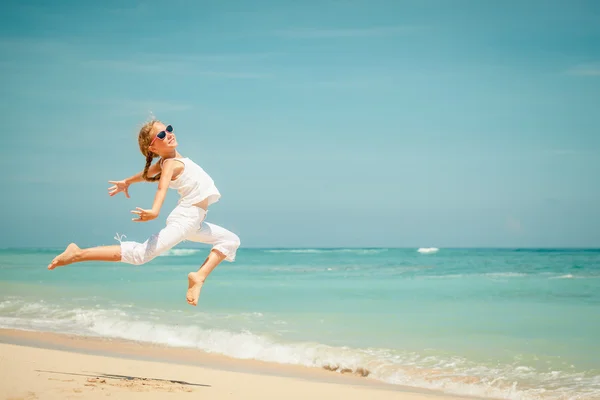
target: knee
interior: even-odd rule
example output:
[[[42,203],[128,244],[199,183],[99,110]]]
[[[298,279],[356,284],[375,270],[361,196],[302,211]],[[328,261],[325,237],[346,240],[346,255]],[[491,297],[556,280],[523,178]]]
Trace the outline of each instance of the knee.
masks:
[[[138,254],[134,255],[133,259],[131,263],[132,265],[139,266],[147,263],[153,259],[155,257],[149,258],[151,257],[146,257],[142,255],[136,255]]]
[[[232,233],[231,233],[224,238],[215,244],[213,248],[218,251],[224,255],[226,260],[232,262],[236,259],[236,253],[241,243],[241,242],[238,236]]]
[[[121,242],[121,261],[130,264],[138,266],[149,262],[154,259],[157,255],[155,251],[145,243],[144,244],[135,242]]]
[[[240,247],[241,243],[240,238],[235,234],[233,234],[231,239],[230,240],[230,246],[236,250]]]
[[[228,249],[232,259],[234,259],[237,251],[241,244],[240,238],[235,234],[231,234],[223,243],[224,247]]]

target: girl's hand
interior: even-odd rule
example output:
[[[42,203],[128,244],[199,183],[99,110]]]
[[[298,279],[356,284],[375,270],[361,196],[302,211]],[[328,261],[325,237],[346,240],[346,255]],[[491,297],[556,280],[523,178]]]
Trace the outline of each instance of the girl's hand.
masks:
[[[110,184],[111,182],[114,186],[108,188],[109,194],[111,196],[113,196],[123,191],[127,198],[131,198],[130,197],[128,193],[129,184],[123,180],[121,181],[109,181]]]
[[[136,207],[136,210],[132,210],[131,212],[138,215],[138,219],[131,219],[135,222],[143,222],[152,220],[158,217],[158,213],[156,213],[152,210],[145,210],[138,207]]]

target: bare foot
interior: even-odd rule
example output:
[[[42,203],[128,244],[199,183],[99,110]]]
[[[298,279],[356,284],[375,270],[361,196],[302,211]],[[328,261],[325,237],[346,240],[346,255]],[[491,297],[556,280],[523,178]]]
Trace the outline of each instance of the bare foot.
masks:
[[[64,252],[59,255],[53,259],[53,260],[47,267],[50,271],[58,267],[70,264],[74,261],[75,257],[80,250],[80,248],[76,244],[72,243],[67,246]]]
[[[188,284],[189,284],[186,297],[188,304],[196,306],[199,298],[201,289],[203,284],[205,280],[205,277],[200,275],[198,272],[192,272],[188,274]]]

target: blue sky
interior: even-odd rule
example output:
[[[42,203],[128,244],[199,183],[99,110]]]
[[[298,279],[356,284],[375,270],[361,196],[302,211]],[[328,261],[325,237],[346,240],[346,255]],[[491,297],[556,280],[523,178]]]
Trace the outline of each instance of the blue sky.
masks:
[[[237,232],[244,246],[329,246],[455,247],[600,246],[600,3],[593,1],[329,1],[171,1],[167,2],[7,1],[0,6],[5,23],[0,26],[0,96],[4,135],[3,169],[2,246],[63,246],[72,240],[83,246],[113,244],[116,231],[138,241],[161,228],[178,195],[171,190],[159,219],[146,224],[132,223],[130,210],[152,205],[155,185],[142,183],[130,189],[131,199],[107,196],[108,180],[125,178],[143,168],[144,160],[137,147],[137,130],[152,114],[175,127],[181,153],[194,159],[212,175],[224,197],[209,210],[208,220]]]

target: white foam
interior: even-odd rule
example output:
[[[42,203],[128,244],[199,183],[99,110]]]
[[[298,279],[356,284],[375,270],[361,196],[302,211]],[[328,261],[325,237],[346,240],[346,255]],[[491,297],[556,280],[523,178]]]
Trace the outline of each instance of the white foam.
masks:
[[[274,249],[270,250],[265,250],[265,252],[270,253],[323,253],[324,251],[325,250],[313,249]]]
[[[195,254],[201,251],[200,249],[171,249],[160,255],[161,256],[186,256]]]
[[[193,319],[186,320],[184,324],[167,321],[164,310],[145,310],[145,315],[130,308],[125,309],[115,304],[113,309],[83,308],[68,309],[41,301],[33,303],[12,299],[1,303],[0,327],[58,332],[101,337],[125,339],[177,347],[194,348],[242,359],[252,359],[280,363],[332,369],[339,372],[345,370],[360,374],[364,371],[369,371],[369,378],[395,384],[439,390],[452,394],[517,400],[562,399],[567,390],[585,390],[590,396],[573,397],[579,399],[592,398],[600,393],[600,377],[562,371],[541,372],[532,367],[516,364],[487,366],[479,365],[460,357],[424,356],[416,353],[396,351],[389,349],[336,347],[313,342],[282,342],[276,333],[270,335],[258,334],[246,329],[207,328],[209,315],[195,314]],[[265,318],[262,313],[232,314],[237,321],[240,317]],[[149,318],[148,313],[162,313],[163,318]],[[285,321],[278,320],[276,325],[285,325]],[[543,397],[538,397],[542,390],[546,387]]]
[[[524,273],[510,272],[492,272],[490,273],[486,273],[481,275],[483,276],[493,278],[509,278],[520,277],[524,277],[528,276],[528,275]]]
[[[270,253],[308,253],[312,254],[327,253],[347,253],[363,255],[378,254],[389,250],[384,248],[376,249],[371,249],[349,248],[334,248],[332,249],[273,249],[265,250],[265,252]]]
[[[571,274],[567,274],[565,275],[564,275],[552,277],[549,279],[574,279],[575,277]]]
[[[417,251],[422,254],[429,254],[436,253],[440,250],[437,248],[432,247],[428,248],[419,248]]]
[[[422,276],[418,279],[458,279],[478,277],[489,278],[493,279],[510,278],[521,278],[529,276],[528,274],[515,272],[491,272],[489,273],[477,273],[457,274],[435,275]]]

